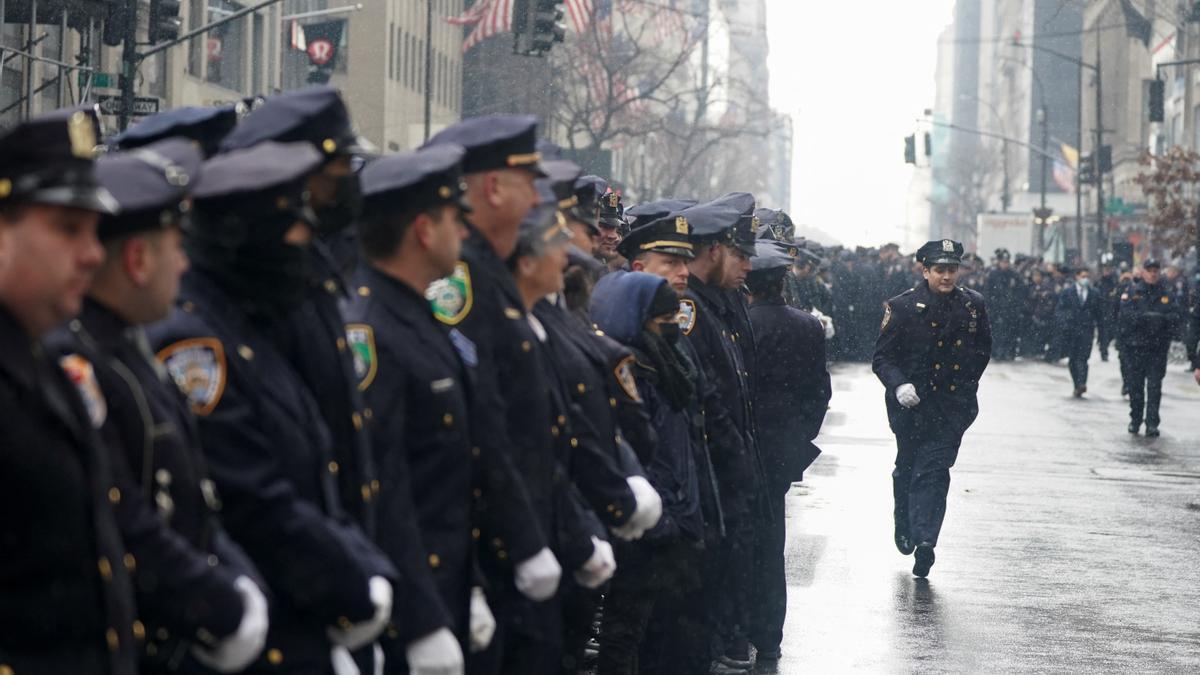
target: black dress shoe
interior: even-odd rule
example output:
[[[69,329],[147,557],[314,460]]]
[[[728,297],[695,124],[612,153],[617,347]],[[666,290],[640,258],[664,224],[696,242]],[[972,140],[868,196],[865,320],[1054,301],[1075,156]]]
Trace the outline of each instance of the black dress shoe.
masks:
[[[921,578],[926,578],[935,560],[934,548],[932,544],[922,542],[915,548],[915,562],[912,572],[914,576]]]
[[[1157,426],[1149,426],[1148,424],[1145,433],[1146,437],[1156,438],[1160,436],[1160,432]]]
[[[911,555],[914,551],[914,546],[909,535],[903,532],[897,531],[894,538],[896,547],[901,554],[906,556]]]
[[[1140,425],[1139,423],[1133,423],[1131,422],[1128,427],[1128,433],[1136,435],[1139,433]]]

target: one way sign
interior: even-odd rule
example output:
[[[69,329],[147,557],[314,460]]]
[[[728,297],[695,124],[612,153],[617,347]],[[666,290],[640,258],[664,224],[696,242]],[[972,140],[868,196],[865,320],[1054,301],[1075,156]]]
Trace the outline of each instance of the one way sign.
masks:
[[[134,101],[133,116],[146,116],[155,114],[159,112],[161,99],[154,97],[137,96]],[[97,101],[103,114],[110,115],[120,115],[121,97],[117,95],[102,95],[97,97]]]

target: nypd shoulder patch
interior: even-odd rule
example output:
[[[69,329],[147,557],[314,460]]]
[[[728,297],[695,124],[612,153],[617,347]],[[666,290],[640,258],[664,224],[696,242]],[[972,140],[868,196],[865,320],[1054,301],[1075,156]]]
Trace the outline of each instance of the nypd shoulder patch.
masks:
[[[430,302],[434,314],[438,320],[447,325],[455,325],[462,321],[471,311],[473,303],[473,292],[469,268],[465,262],[459,261],[456,265],[453,273],[432,283],[426,291],[426,299]]]
[[[372,326],[365,324],[348,324],[346,328],[347,341],[351,349],[355,374],[359,391],[365,391],[369,388],[376,376],[378,367],[378,361]]]
[[[622,359],[614,368],[614,376],[624,393],[632,400],[640,402],[641,400],[632,371],[632,367],[635,362],[635,356],[629,355]]]
[[[227,363],[222,343],[216,338],[206,337],[186,339],[172,344],[159,351],[157,355],[176,384],[187,397],[193,412],[200,416],[206,416],[216,408],[224,392],[227,382]]]
[[[684,335],[689,335],[694,328],[696,320],[697,309],[694,301],[690,299],[681,299],[679,307],[679,311],[676,318],[681,330]]]
[[[103,425],[107,417],[107,405],[101,389],[97,381],[92,363],[78,354],[70,354],[60,358],[59,364],[82,398],[92,426],[98,429]]]

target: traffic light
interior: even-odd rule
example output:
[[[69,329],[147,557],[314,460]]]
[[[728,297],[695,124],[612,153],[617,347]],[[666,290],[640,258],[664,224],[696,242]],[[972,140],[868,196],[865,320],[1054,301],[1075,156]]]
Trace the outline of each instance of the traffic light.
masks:
[[[551,50],[554,43],[564,42],[566,29],[564,21],[565,13],[561,2],[554,0],[536,0],[533,17],[531,46],[534,53],[543,54]]]
[[[1164,105],[1165,81],[1158,79],[1150,81],[1149,92],[1149,121],[1154,122],[1164,122]]]
[[[1045,207],[1047,208],[1033,208],[1034,222],[1037,225],[1048,225],[1053,213],[1053,208]]]
[[[931,157],[932,153],[932,142],[930,133],[926,132],[924,135],[924,153],[926,157]]]
[[[181,0],[151,0],[150,5],[148,29],[148,42],[152,44],[175,40],[179,37],[182,25],[182,21],[180,17],[181,7]]]
[[[134,21],[134,15],[132,11],[130,0],[116,0],[109,3],[103,27],[102,40],[105,45],[116,47],[122,44],[130,21]]]
[[[1092,184],[1096,182],[1095,178],[1093,158],[1091,154],[1084,154],[1080,156],[1079,162],[1080,182],[1083,184]]]
[[[1112,145],[1102,145],[1098,155],[1098,173],[1102,176],[1105,174],[1110,173],[1112,169]]]
[[[904,155],[906,163],[916,165],[915,135],[910,135],[905,137],[905,148]]]

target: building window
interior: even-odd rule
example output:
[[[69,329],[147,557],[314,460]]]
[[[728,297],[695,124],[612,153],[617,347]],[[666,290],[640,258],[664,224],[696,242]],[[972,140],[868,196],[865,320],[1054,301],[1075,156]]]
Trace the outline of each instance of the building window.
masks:
[[[388,76],[389,80],[395,80],[395,34],[394,23],[391,24],[389,24],[388,45]]]
[[[208,33],[205,39],[207,63],[207,81],[237,92],[242,91],[244,84],[243,80],[245,44],[245,28],[246,22],[244,18],[220,25]],[[229,0],[208,0],[208,15],[206,24],[225,17],[243,7]]]

